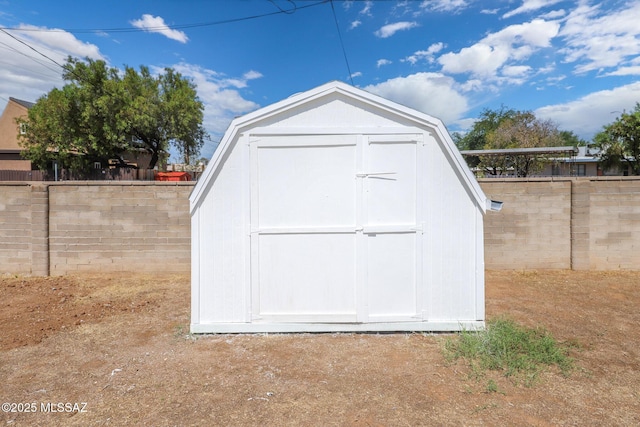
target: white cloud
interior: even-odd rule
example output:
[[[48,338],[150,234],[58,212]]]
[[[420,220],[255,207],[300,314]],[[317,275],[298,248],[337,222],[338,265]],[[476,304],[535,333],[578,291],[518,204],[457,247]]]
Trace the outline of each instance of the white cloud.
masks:
[[[636,75],[640,75],[640,66],[629,66],[625,67],[621,67],[614,71],[609,73],[605,74],[605,76],[621,76]]]
[[[430,115],[437,117],[447,123],[457,120],[467,111],[468,106],[466,98],[457,91],[455,79],[438,73],[418,73],[407,76],[391,79],[381,83],[364,87],[368,91]]]
[[[97,46],[93,44],[80,41],[71,33],[58,29],[48,29],[45,27],[21,24],[15,32],[20,33],[20,30],[30,30],[17,37],[32,45],[33,41],[41,47],[33,46],[38,50],[44,50],[56,56],[64,62],[68,55],[81,58],[89,57],[93,59],[104,59]],[[32,50],[29,54],[35,54]]]
[[[252,70],[245,73],[239,78],[230,78],[221,73],[192,64],[180,63],[173,66],[176,71],[189,78],[196,85],[198,96],[205,106],[203,125],[210,134],[214,140],[219,140],[233,118],[237,116],[259,108],[258,104],[244,98],[238,89],[247,87],[248,81],[263,77],[261,73]],[[206,141],[201,151],[202,156],[208,158],[212,156],[217,146],[216,142]],[[153,72],[164,72],[160,67],[152,67]]]
[[[495,91],[495,87],[491,85],[487,86],[482,80],[478,79],[469,79],[459,84],[461,91],[466,92],[485,90]]]
[[[63,30],[22,24],[15,30],[6,31],[26,44],[3,34],[0,55],[2,59],[2,71],[0,75],[0,96],[6,99],[12,97],[33,102],[55,87],[61,87],[65,84],[62,78],[62,70],[54,61],[61,65],[65,63],[68,56],[82,58],[89,57],[93,59],[105,59],[96,45],[78,40],[74,35]],[[32,46],[35,51],[25,45]],[[31,31],[19,31],[19,29]]]
[[[528,79],[530,77],[532,68],[530,66],[520,65],[506,65],[500,70],[502,79],[501,77],[502,82],[514,85],[521,85],[525,83]]]
[[[483,43],[479,43],[469,47],[461,49],[459,53],[448,53],[441,56],[438,61],[442,66],[442,70],[446,72],[455,74],[468,72],[478,76],[489,77],[495,75],[497,69],[503,65],[509,58],[510,54],[510,50],[508,46],[493,46]]]
[[[535,11],[557,3],[562,0],[524,0],[521,6],[511,11],[504,14],[502,18],[509,18],[518,14],[526,13]]]
[[[624,110],[631,111],[640,98],[640,81],[628,85],[622,86],[609,90],[605,90],[592,93],[567,103],[547,106],[535,110],[536,116],[545,119],[550,119],[559,124],[560,128],[573,131],[584,139],[591,140],[596,133],[602,130],[603,126],[612,122],[617,117],[611,112]]]
[[[442,50],[445,46],[443,42],[439,42],[433,44],[429,46],[427,50],[416,51],[411,55],[407,57],[402,60],[404,62],[408,62],[414,65],[419,61],[423,59],[430,63],[436,62],[434,55]]]
[[[536,70],[537,73],[540,74],[547,74],[554,71],[556,69],[556,65],[555,63],[551,63],[544,66],[539,66]]]
[[[456,121],[455,124],[461,129],[461,133],[465,133],[470,130],[477,121],[477,119],[473,118],[464,118],[466,119],[461,119]]]
[[[357,77],[361,77],[363,74],[364,73],[357,71],[359,72],[355,72],[350,75],[351,78]]]
[[[554,85],[555,85],[562,81],[566,79],[566,75],[560,75],[556,76],[552,76],[547,78],[546,80],[549,84]]]
[[[536,50],[550,46],[553,38],[558,34],[559,26],[558,22],[553,22],[536,19],[531,22],[509,26],[495,33],[490,34],[472,46],[461,49],[458,53],[449,53],[439,56],[438,61],[442,66],[442,71],[455,74],[466,73],[489,80],[497,78],[498,69],[506,65],[511,65],[508,61],[522,61],[528,59]]]
[[[373,6],[373,1],[368,0],[370,1],[364,1],[364,5],[359,14],[368,16],[372,16],[371,11],[371,10]]]
[[[261,77],[261,73],[254,71],[249,71],[239,78],[230,78],[220,73],[192,64],[180,63],[172,67],[184,76],[190,78],[197,88],[198,96],[205,106],[204,126],[211,134],[222,134],[235,116],[257,109],[259,105],[252,101],[243,98],[238,89],[247,87],[247,81]]]
[[[498,9],[484,9],[480,11],[481,14],[494,15],[498,13]]]
[[[392,63],[393,62],[387,59],[379,59],[376,64],[379,69],[381,66],[388,65]]]
[[[504,76],[513,77],[522,77],[527,75],[531,69],[531,67],[530,66],[526,66],[520,65],[522,66],[506,66],[502,68],[502,73]]]
[[[356,20],[352,22],[351,23],[349,29],[354,29],[361,25],[362,22],[360,20]]]
[[[539,18],[543,19],[548,20],[556,19],[564,17],[566,15],[566,11],[563,9],[559,9],[561,10],[555,10],[539,16]]]
[[[261,73],[254,70],[250,70],[250,71],[245,73],[242,77],[246,80],[252,80],[257,79],[263,77],[263,76]]]
[[[161,34],[170,39],[185,43],[189,40],[186,34],[181,31],[169,28],[165,23],[163,18],[159,16],[155,17],[149,14],[143,14],[141,19],[129,21],[134,27],[142,29],[148,32],[157,33]]]
[[[580,5],[567,16],[559,35],[566,40],[566,48],[560,51],[566,55],[565,61],[571,63],[576,63],[575,72],[580,73],[627,65],[623,63],[629,58],[640,55],[640,27],[637,20],[640,15],[640,2],[626,4],[622,10],[601,12],[599,6]]]
[[[378,30],[373,33],[378,37],[383,38],[387,38],[392,36],[398,31],[407,30],[418,26],[418,23],[414,21],[411,22],[407,21],[397,22],[392,24],[388,24],[382,27]]]
[[[464,9],[467,5],[467,1],[463,0],[424,0],[420,5],[421,8],[431,11],[444,12],[449,12],[458,11]]]

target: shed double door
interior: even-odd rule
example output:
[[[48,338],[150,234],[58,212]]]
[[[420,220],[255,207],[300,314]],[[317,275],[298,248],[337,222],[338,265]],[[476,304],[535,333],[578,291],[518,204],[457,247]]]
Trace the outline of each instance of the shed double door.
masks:
[[[297,135],[251,136],[250,141],[251,173],[251,295],[252,317],[254,321],[293,322],[341,322],[415,321],[422,313],[419,283],[421,279],[420,265],[422,226],[418,221],[420,204],[418,187],[420,170],[417,166],[421,153],[421,135]]]

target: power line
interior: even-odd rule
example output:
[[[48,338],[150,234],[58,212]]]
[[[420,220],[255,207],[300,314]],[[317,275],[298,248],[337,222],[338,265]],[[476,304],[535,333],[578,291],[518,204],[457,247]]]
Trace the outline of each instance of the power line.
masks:
[[[4,29],[0,28],[0,31],[17,41],[35,52],[62,68],[64,68],[63,66],[53,59],[39,51],[30,45],[18,38],[14,36],[8,32]]]
[[[286,0],[293,5],[293,9],[291,10],[285,10],[275,3],[275,0],[267,0],[271,3],[277,8],[284,13],[289,14],[294,14],[297,9],[297,4],[292,0]]]
[[[0,27],[0,31],[5,34],[32,50],[47,59],[55,64],[63,70],[66,70],[65,67],[53,59],[38,50],[24,41],[14,36],[5,30]],[[74,76],[75,76],[78,81],[82,81],[82,76],[78,75],[72,67],[67,70]],[[31,59],[39,63],[35,58],[30,57],[27,55]]]
[[[347,55],[340,29],[336,14],[333,0],[329,0],[337,30],[342,50],[347,69],[349,74],[349,78],[352,86],[354,86],[353,78],[352,75]]]
[[[5,49],[10,50],[29,59],[30,59],[48,69],[52,71],[57,73],[58,71],[45,64],[44,62],[33,57],[29,55],[24,52],[22,52],[15,48],[5,43],[1,42],[0,43],[0,44],[4,50]],[[44,74],[40,74],[43,75],[44,77]]]
[[[72,28],[66,29],[21,28],[0,27],[0,30],[8,30],[24,32],[60,32],[83,33],[103,32],[108,33],[119,33],[149,31],[172,29],[183,29],[212,26],[251,20],[281,14],[291,14],[299,10],[306,9],[330,2],[332,0],[321,0],[302,6],[298,6],[291,1],[294,6],[292,10],[283,9],[273,3],[278,9],[277,11],[262,14],[224,20],[198,23],[169,25],[139,28],[123,27],[117,28],[95,29],[76,29]]]

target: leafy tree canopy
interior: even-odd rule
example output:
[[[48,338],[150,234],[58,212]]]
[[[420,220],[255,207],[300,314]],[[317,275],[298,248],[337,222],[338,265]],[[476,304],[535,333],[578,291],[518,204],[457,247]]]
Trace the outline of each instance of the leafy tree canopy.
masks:
[[[538,119],[531,111],[520,111],[502,106],[498,110],[484,109],[468,134],[454,134],[453,139],[460,150],[516,149],[555,146],[572,146],[585,145],[587,144],[571,131],[560,131],[555,123],[549,120]],[[536,154],[504,155],[478,156],[467,156],[466,159],[470,167],[477,167],[492,175],[500,175],[510,170],[518,176],[524,177],[540,171],[550,155]]]
[[[497,128],[488,134],[485,149],[508,149],[549,147],[562,145],[563,140],[556,124],[549,120],[538,119],[531,111],[518,111],[512,116],[501,121]],[[519,177],[526,177],[542,170],[549,157],[549,154],[527,153],[520,153],[516,155],[494,156],[481,156],[480,165],[491,173],[495,174],[499,171],[513,170],[515,175]]]
[[[464,135],[458,134],[453,135],[457,146],[461,150],[480,150],[485,148],[487,144],[487,138],[489,134],[497,129],[500,124],[505,120],[513,117],[517,114],[516,110],[506,108],[503,104],[499,110],[484,109],[470,131]]]
[[[507,108],[503,105],[499,110],[492,110],[487,108],[482,111],[478,119],[474,124],[470,131],[463,135],[459,133],[454,133],[452,137],[457,147],[461,150],[478,150],[485,149],[488,143],[487,139],[490,134],[497,129],[501,122],[515,115],[518,111]],[[477,167],[480,162],[480,158],[476,156],[469,156],[465,158],[470,167]]]
[[[118,159],[123,163],[122,154],[128,151],[143,150],[151,154],[151,159],[148,168],[155,168],[161,154],[173,146],[181,153],[187,163],[198,155],[207,135],[202,125],[204,106],[198,98],[194,84],[170,68],[166,68],[163,74],[153,76],[147,67],[141,66],[139,72],[128,66],[121,72],[115,68],[109,68],[104,61],[87,59],[83,61],[69,57],[64,67],[63,78],[67,82],[62,89],[55,88],[39,99],[29,111],[27,118],[19,121],[25,124],[25,133],[19,137],[24,150],[23,156],[44,170],[53,159],[74,171],[84,171],[96,161]]]
[[[586,146],[588,145],[587,141],[578,137],[573,131],[562,130],[559,135],[561,140],[561,146],[574,146],[572,147]]]
[[[628,166],[631,174],[636,175],[640,175],[640,103],[636,103],[634,110],[628,113],[625,112],[612,123],[605,126],[603,130],[596,135],[594,139],[595,145],[600,148],[601,164],[604,169],[621,169]]]

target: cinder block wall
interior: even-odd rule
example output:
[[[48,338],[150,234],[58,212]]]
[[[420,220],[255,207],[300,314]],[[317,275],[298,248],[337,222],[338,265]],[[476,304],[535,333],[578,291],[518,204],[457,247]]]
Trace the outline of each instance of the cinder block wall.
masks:
[[[505,201],[503,211],[496,213],[489,211],[485,217],[485,264],[487,269],[540,269],[569,268],[577,270],[640,270],[640,177],[586,177],[580,178],[481,179],[479,184],[490,198]]]
[[[481,188],[490,199],[504,201],[503,209],[499,212],[488,212],[485,216],[485,266],[490,269],[511,269],[515,268],[530,269],[571,269],[571,181],[553,181],[545,180],[537,181],[488,179],[481,181]]]
[[[32,248],[31,241],[32,235],[31,192],[32,186],[26,183],[11,183],[9,184],[0,184],[0,273],[31,274],[32,256]]]
[[[0,219],[8,218],[7,225],[0,226],[1,265],[0,273],[44,275],[59,275],[78,272],[137,272],[188,273],[190,269],[190,222],[188,198],[194,184],[189,182],[107,181],[94,182],[32,183],[28,185],[0,185],[2,190],[0,204],[10,208],[1,210]],[[20,253],[8,248],[17,246],[23,249]]]
[[[188,273],[190,269],[190,221],[188,197],[195,183],[189,182],[108,182],[19,183],[0,183],[0,274],[60,275],[78,272],[133,272]],[[488,212],[485,218],[485,264],[487,269],[551,269],[640,270],[640,177],[587,177],[583,178],[484,179],[479,182],[488,197],[505,202],[502,212]]]
[[[600,270],[623,269],[640,270],[640,180],[604,180],[606,181],[590,182],[589,201],[589,209],[590,213],[589,222],[590,234],[588,243],[590,268]]]

